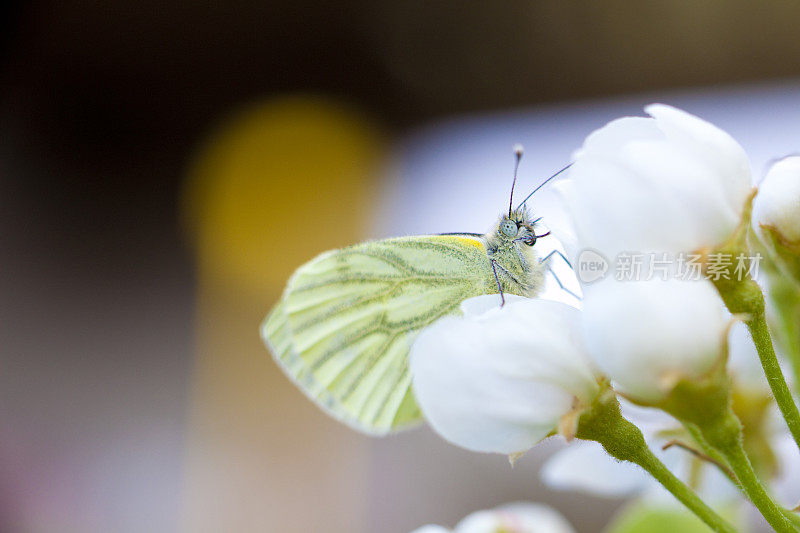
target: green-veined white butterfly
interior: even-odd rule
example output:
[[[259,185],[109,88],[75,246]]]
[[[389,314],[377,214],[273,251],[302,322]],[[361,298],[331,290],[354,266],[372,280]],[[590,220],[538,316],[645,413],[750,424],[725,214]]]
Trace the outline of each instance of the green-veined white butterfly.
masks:
[[[536,235],[534,227],[540,219],[533,220],[525,206],[526,199],[513,210],[513,191],[522,150],[515,146],[516,162],[509,209],[487,234],[458,233],[393,238],[363,243],[323,253],[302,266],[291,277],[281,299],[261,325],[262,337],[285,372],[314,401],[334,417],[366,433],[380,435],[421,421],[421,414],[414,400],[408,363],[410,347],[419,332],[442,316],[458,313],[461,302],[467,298],[487,294],[507,293],[529,297],[535,297],[543,287],[544,267],[534,250],[536,239],[550,234]],[[541,184],[536,190],[562,172],[566,167]]]

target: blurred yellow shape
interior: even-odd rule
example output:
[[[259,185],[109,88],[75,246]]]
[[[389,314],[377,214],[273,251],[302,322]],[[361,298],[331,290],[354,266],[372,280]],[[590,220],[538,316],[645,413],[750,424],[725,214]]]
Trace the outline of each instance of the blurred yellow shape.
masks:
[[[211,268],[213,276],[222,276],[251,290],[274,292],[283,286],[294,269],[320,251],[347,244],[362,236],[370,213],[369,201],[373,196],[375,166],[381,153],[382,139],[378,131],[352,110],[325,100],[306,97],[292,97],[254,106],[229,120],[200,153],[190,173],[185,196],[185,211],[188,228],[196,241],[201,268]]]
[[[318,253],[363,239],[370,216],[376,172],[384,144],[380,133],[356,112],[332,101],[309,97],[287,97],[252,106],[227,121],[202,148],[190,170],[185,189],[183,211],[188,232],[195,245],[198,269],[197,352],[188,437],[182,531],[300,531],[353,532],[363,530],[368,439],[331,420],[312,404],[283,375],[259,339],[259,325],[295,268]]]

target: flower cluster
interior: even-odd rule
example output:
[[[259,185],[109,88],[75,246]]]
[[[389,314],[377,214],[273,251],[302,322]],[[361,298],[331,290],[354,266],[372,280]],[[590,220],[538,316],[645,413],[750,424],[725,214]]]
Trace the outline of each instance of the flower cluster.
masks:
[[[770,284],[788,283],[798,295],[800,279],[800,157],[789,157],[773,165],[756,194],[746,153],[730,135],[702,119],[663,104],[647,106],[648,118],[628,117],[613,121],[587,137],[565,179],[555,183],[569,214],[569,226],[552,228],[579,269],[587,250],[601,258],[630,256],[632,250],[653,256],[694,257],[702,276],[692,281],[669,275],[630,280],[612,276],[578,277],[584,291],[580,309],[552,301],[514,297],[482,296],[462,303],[462,316],[445,318],[423,331],[412,347],[410,363],[415,396],[430,425],[448,441],[471,450],[507,454],[513,459],[550,435],[595,442],[561,452],[543,472],[551,485],[619,493],[646,492],[645,471],[716,531],[733,531],[697,494],[672,474],[682,469],[676,464],[667,467],[649,447],[657,443],[702,466],[710,486],[723,486],[748,498],[776,531],[797,531],[797,516],[774,501],[761,480],[784,476],[789,460],[777,465],[777,440],[800,443],[800,416],[774,350],[761,287],[754,281],[762,251],[770,260]],[[643,408],[660,414],[655,424],[647,424],[635,411]],[[743,372],[733,363],[736,351],[744,352],[750,370]],[[718,257],[745,257],[738,270],[734,260],[720,267]],[[787,337],[800,339],[800,324],[790,325]],[[602,463],[602,453],[627,463]],[[788,354],[787,358],[800,367],[800,354]],[[787,305],[778,305],[777,318],[785,317]],[[787,449],[789,457],[798,458],[797,446]],[[766,424],[770,412],[781,424]],[[631,403],[620,409],[618,394]],[[753,373],[754,363],[764,372]]]

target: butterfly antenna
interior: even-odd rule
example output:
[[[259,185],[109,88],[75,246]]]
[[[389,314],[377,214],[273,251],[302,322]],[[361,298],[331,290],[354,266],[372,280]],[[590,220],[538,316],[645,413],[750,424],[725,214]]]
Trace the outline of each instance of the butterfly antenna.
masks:
[[[514,190],[517,177],[517,173],[518,169],[523,153],[523,146],[518,143],[513,146],[513,150],[515,155],[515,164],[510,199],[509,204],[509,208],[508,217],[510,218],[512,214],[513,198]]]
[[[522,206],[539,190],[545,185],[571,167],[573,163],[570,163],[547,179],[534,189],[519,205],[517,209]]]

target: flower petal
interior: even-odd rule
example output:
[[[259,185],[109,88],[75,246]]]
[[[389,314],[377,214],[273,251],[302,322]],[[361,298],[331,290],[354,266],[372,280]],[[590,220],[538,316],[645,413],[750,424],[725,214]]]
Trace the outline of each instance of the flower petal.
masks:
[[[722,243],[738,224],[751,187],[749,165],[742,149],[729,135],[713,125],[680,110],[659,104],[646,107],[654,119],[626,117],[612,122],[587,137],[568,174],[571,181],[570,206],[575,232],[582,247],[594,249],[612,260],[620,252],[663,253],[689,252]]]
[[[728,322],[716,291],[708,281],[653,280],[643,282],[609,282],[598,284],[584,295],[584,330],[590,353],[598,367],[617,383],[619,390],[642,402],[657,401],[665,396],[675,379],[699,377],[709,371],[722,355]]]
[[[575,232],[582,247],[598,250],[611,260],[623,251],[650,252],[663,252],[676,251],[674,234],[689,231],[679,226],[685,221],[685,207],[663,196],[651,181],[646,180],[619,162],[593,156],[586,156],[576,161],[570,170],[570,177],[573,182],[570,210],[575,226]]]
[[[664,140],[664,134],[658,127],[655,120],[643,117],[624,117],[612,121],[591,133],[585,140],[581,148],[573,156],[573,160],[589,155],[611,158],[616,158],[621,150],[631,139],[650,140]]]
[[[682,110],[663,104],[652,104],[644,108],[646,112],[655,118],[658,126],[670,140],[703,162],[721,181],[729,203],[737,214],[741,214],[746,199],[752,186],[750,164],[744,149],[727,132],[708,122]]]
[[[623,150],[620,158],[623,164],[644,181],[653,184],[654,200],[663,204],[659,207],[673,218],[666,223],[669,233],[664,251],[695,251],[706,245],[721,243],[734,231],[741,217],[741,205],[737,205],[735,211],[727,201],[725,188],[716,175],[709,172],[702,163],[690,153],[673,143],[662,141],[636,141],[628,144]],[[643,221],[650,221],[652,213],[641,212]],[[641,208],[659,208],[651,203]],[[652,221],[647,228],[641,231],[652,231]]]
[[[776,229],[783,238],[790,242],[800,243],[800,156],[793,156],[782,159],[772,166],[759,187],[759,191],[754,200],[753,211],[754,225],[759,232],[761,225],[770,226]]]
[[[639,492],[652,482],[641,468],[631,463],[618,461],[607,454],[600,444],[589,441],[575,441],[565,448],[554,453],[543,465],[540,475],[545,484],[557,490],[578,490],[601,496],[618,497],[628,496]]]
[[[464,518],[456,527],[455,533],[574,533],[574,528],[556,511],[547,505],[524,503],[506,504],[493,510],[479,511]]]
[[[488,295],[464,303],[468,316],[443,318],[422,332],[412,347],[410,359],[415,397],[431,426],[447,440],[471,450],[509,454],[525,451],[552,432],[563,415],[571,411],[575,398],[589,402],[597,392],[596,378],[584,354],[579,331],[579,312],[570,306],[557,302],[529,299],[510,299],[503,308],[497,306],[496,296]],[[484,305],[482,300],[494,301],[496,306],[476,316],[470,312]]]
[[[428,524],[420,527],[412,531],[411,533],[451,533],[451,530],[439,525],[432,524]]]

